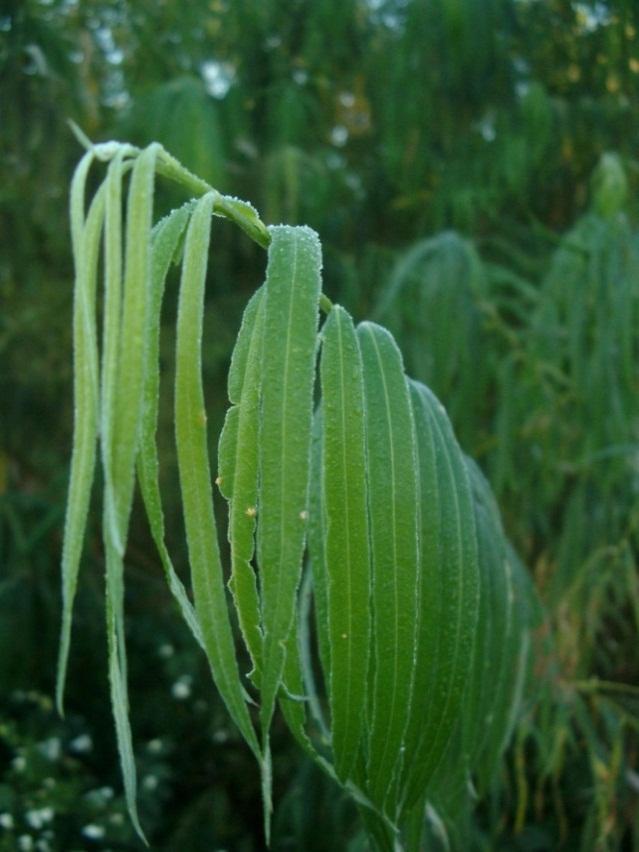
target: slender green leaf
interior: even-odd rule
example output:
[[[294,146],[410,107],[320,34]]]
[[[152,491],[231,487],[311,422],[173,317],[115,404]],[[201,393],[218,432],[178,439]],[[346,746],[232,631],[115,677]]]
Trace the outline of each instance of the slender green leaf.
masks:
[[[103,529],[106,559],[107,631],[111,699],[128,809],[136,832],[145,840],[137,812],[137,782],[129,717],[126,651],[124,635],[124,611],[123,560],[133,497],[136,458],[139,446],[144,380],[146,342],[151,283],[151,233],[154,183],[157,146],[151,145],[140,154],[133,166],[127,204],[124,282],[121,317],[110,310],[105,312],[105,320],[118,327],[109,330],[108,341],[118,340],[117,349],[117,367],[109,363],[110,353],[105,352],[105,364],[117,371],[115,379],[107,378],[111,393],[102,403],[101,423],[111,425],[101,436],[103,461],[105,468],[105,492]],[[117,244],[112,235],[106,234],[107,245]],[[119,227],[117,215],[112,226]]]
[[[314,414],[312,430],[311,465],[311,486],[309,501],[308,547],[313,580],[313,594],[315,617],[315,628],[317,636],[319,655],[326,687],[330,681],[330,645],[328,631],[328,597],[325,547],[326,533],[326,523],[322,475],[322,409],[321,402]]]
[[[259,685],[263,640],[260,624],[260,606],[255,573],[251,564],[254,553],[255,516],[257,511],[259,395],[264,313],[263,289],[259,289],[248,303],[232,359],[229,374],[229,399],[237,404],[229,409],[219,441],[218,459],[219,469],[218,483],[221,491],[229,502],[228,540],[231,546],[231,575],[229,586],[232,591],[242,633],[253,664],[252,680]]]
[[[310,712],[318,727],[324,744],[330,744],[330,735],[321,703],[314,664],[314,657],[312,643],[312,629],[315,624],[312,613],[313,591],[313,575],[310,560],[305,567],[299,595],[299,638],[300,662],[304,687],[308,700]]]
[[[71,190],[71,226],[75,271],[73,319],[74,355],[74,427],[71,469],[65,521],[62,566],[63,611],[56,686],[56,700],[59,711],[63,713],[63,700],[70,642],[73,608],[95,465],[98,421],[97,342],[95,311],[95,296],[100,240],[104,217],[105,191],[101,188],[94,198],[85,224],[84,218],[84,194],[87,174],[94,157],[90,152],[83,157],[74,174]]]
[[[440,567],[445,585],[439,622],[440,626],[435,687],[425,709],[420,737],[414,751],[406,782],[406,803],[409,808],[422,797],[426,784],[442,758],[462,709],[462,699],[468,676],[475,637],[479,598],[476,534],[472,499],[467,469],[442,405],[426,387],[416,382],[411,382],[411,396],[423,428],[429,428],[433,436],[436,457],[440,510]],[[431,422],[429,427],[424,426],[426,418]]]
[[[184,619],[199,645],[204,648],[202,635],[193,606],[181,581],[174,568],[165,543],[164,519],[159,484],[159,467],[156,440],[160,375],[159,351],[160,335],[160,318],[165,282],[169,267],[174,259],[194,204],[190,202],[171,213],[154,227],[152,237],[152,276],[151,303],[149,313],[149,328],[147,332],[147,364],[144,387],[140,447],[137,463],[138,479],[152,535],[160,557],[168,585],[178,605]]]
[[[123,262],[122,249],[122,183],[124,172],[124,156],[130,152],[127,146],[120,146],[116,151],[109,165],[105,182],[104,284],[100,424],[102,462],[105,478],[104,498],[107,521],[113,528],[112,533],[115,541],[119,539],[113,480],[112,454],[116,388],[118,384],[118,360],[121,343],[120,338],[123,294],[122,289]]]
[[[247,371],[249,367],[251,350],[261,338],[262,331],[259,326],[262,320],[264,288],[260,286],[251,297],[245,308],[240,328],[231,359],[228,377],[228,395],[231,403],[239,405],[242,400],[243,389],[245,384]],[[258,337],[254,338],[257,329]]]
[[[368,789],[372,799],[394,819],[396,802],[395,776],[402,762],[404,737],[409,717],[415,660],[418,592],[418,503],[415,434],[409,395],[400,354],[390,332],[372,323],[361,323],[357,330],[362,357],[364,377],[371,547],[373,560],[372,589],[374,667],[370,700],[372,705],[368,752]]]
[[[270,344],[264,348],[262,371],[262,411],[260,427],[260,486],[258,506],[258,540],[264,638],[261,716],[263,737],[266,741],[285,662],[286,642],[293,623],[307,524],[313,393],[320,286],[321,255],[319,239],[309,228],[272,227],[267,273],[264,335]]]
[[[279,703],[288,726],[298,743],[308,756],[317,763],[332,780],[338,781],[333,767],[327,759],[317,751],[306,731],[307,706],[310,702],[308,697],[304,693],[305,687],[301,661],[302,653],[300,646],[301,624],[301,613],[297,617],[297,622],[288,637],[285,664],[282,681],[284,686],[280,693]]]
[[[513,601],[510,586],[505,537],[489,487],[478,468],[470,459],[465,458],[473,493],[478,545],[478,565],[480,572],[480,603],[476,638],[470,675],[465,696],[466,713],[463,735],[465,756],[472,768],[476,762],[482,770],[485,758],[482,748],[494,726],[500,702],[509,702],[507,687],[509,679],[507,671],[508,645],[512,643],[511,630]]]
[[[209,193],[197,202],[187,230],[178,309],[176,355],[175,422],[179,474],[196,610],[214,680],[231,715],[256,757],[261,761],[261,754],[245,701],[238,669],[226,598],[214,516],[206,427],[207,422],[201,374],[201,350],[205,284],[210,234],[210,224],[214,195]]]
[[[414,385],[409,384],[417,441],[417,476],[419,489],[420,567],[418,620],[418,636],[416,656],[414,691],[410,722],[406,735],[406,747],[408,755],[414,755],[420,741],[427,735],[424,729],[433,705],[439,698],[437,674],[443,634],[449,629],[445,622],[445,596],[451,592],[453,578],[447,575],[447,566],[443,559],[441,535],[441,515],[442,511],[437,464],[436,448],[431,420],[425,411]],[[405,762],[402,769],[402,778],[405,783],[413,764],[413,759]]]
[[[323,488],[327,527],[325,547],[328,576],[328,619],[330,638],[331,673],[329,687],[331,710],[333,752],[337,774],[343,781],[350,775],[359,749],[364,720],[369,658],[370,626],[370,581],[366,478],[366,454],[364,420],[364,393],[361,358],[352,319],[342,307],[334,306],[323,329],[321,368],[323,411]]]

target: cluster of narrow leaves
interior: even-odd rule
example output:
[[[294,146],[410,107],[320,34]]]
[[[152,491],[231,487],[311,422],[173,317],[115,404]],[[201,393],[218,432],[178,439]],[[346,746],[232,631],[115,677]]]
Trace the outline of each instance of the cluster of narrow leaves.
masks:
[[[545,249],[535,258],[497,240],[481,257],[471,245],[450,232],[412,245],[401,255],[379,302],[377,314],[399,334],[410,368],[445,398],[455,429],[484,461],[500,501],[507,509],[507,526],[528,560],[534,562],[537,585],[545,605],[544,643],[538,649],[534,707],[520,719],[511,766],[516,782],[494,786],[499,824],[511,801],[515,833],[525,828],[528,818],[558,839],[578,833],[584,849],[623,843],[624,832],[635,830],[630,775],[638,718],[633,669],[639,613],[639,589],[635,557],[639,525],[636,453],[639,400],[637,380],[639,296],[639,239],[626,200],[628,185],[619,157],[604,153],[594,173],[590,207],[544,259]],[[457,833],[461,828],[464,800],[440,806]],[[578,796],[570,779],[583,768],[586,781]],[[443,334],[455,315],[462,335]],[[525,231],[532,241],[537,231]]]
[[[473,786],[481,790],[494,773],[516,718],[529,661],[529,631],[534,619],[533,596],[524,571],[505,538],[489,488],[476,468],[461,452],[444,409],[427,387],[406,377],[399,349],[389,331],[368,321],[356,327],[348,313],[321,293],[321,247],[316,234],[306,227],[264,227],[250,206],[221,195],[185,170],[157,144],[141,152],[129,145],[92,146],[76,170],[70,198],[76,277],[74,316],[76,423],[63,558],[64,610],[57,699],[61,707],[73,604],[98,444],[104,476],[103,517],[110,689],[128,805],[137,830],[135,769],[128,713],[123,583],[126,540],[136,477],[167,582],[192,633],[205,652],[220,695],[260,766],[267,841],[271,807],[270,726],[278,704],[299,745],[357,802],[370,841],[377,849],[419,849],[427,815],[435,826],[469,800]],[[238,663],[216,530],[201,363],[204,298],[213,214],[229,217],[269,251],[266,279],[246,307],[228,375],[229,409],[219,441],[217,484],[229,505],[230,592],[252,669],[244,678]],[[167,270],[174,261],[181,262],[176,344],[175,437],[194,606],[175,571],[165,543],[156,440],[158,410],[160,313]],[[197,197],[153,226],[153,191],[156,172],[174,179]],[[107,174],[85,213],[85,182],[94,159],[109,161]],[[96,327],[97,281],[101,269],[104,277],[101,352]],[[130,170],[125,217],[122,182]]]

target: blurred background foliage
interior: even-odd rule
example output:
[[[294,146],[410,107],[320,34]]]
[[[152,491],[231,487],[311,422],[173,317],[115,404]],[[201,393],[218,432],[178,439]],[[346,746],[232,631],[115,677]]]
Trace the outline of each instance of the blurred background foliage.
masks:
[[[3,0],[0,7],[0,672],[0,850],[138,849],[123,812],[106,688],[100,595],[102,572],[100,535],[89,529],[66,721],[58,720],[50,705],[60,610],[58,568],[72,419],[70,363],[71,268],[66,206],[69,177],[81,152],[66,123],[73,118],[93,140],[161,141],[185,164],[219,188],[254,202],[267,222],[308,223],[320,232],[324,246],[326,291],[360,318],[375,317],[398,334],[410,373],[429,383],[448,408],[464,449],[477,459],[495,487],[509,535],[534,578],[547,612],[537,639],[533,684],[505,761],[476,810],[454,827],[431,818],[429,847],[487,850],[639,850],[639,585],[636,556],[639,538],[639,111],[639,4],[631,0],[267,0]],[[143,820],[156,849],[261,849],[259,792],[250,757],[227,722],[199,654],[184,633],[165,591],[146,527],[138,518],[132,530],[128,607],[133,715],[140,764]],[[274,849],[361,849],[353,810],[280,733],[274,746],[277,800]],[[243,304],[259,281],[265,257],[222,222],[215,229],[205,350],[213,435],[225,407],[224,374]],[[177,506],[167,503],[178,564],[184,565]],[[159,210],[175,202],[169,190],[160,191]],[[169,406],[163,414],[167,449],[171,434]],[[163,358],[170,382],[170,331]]]

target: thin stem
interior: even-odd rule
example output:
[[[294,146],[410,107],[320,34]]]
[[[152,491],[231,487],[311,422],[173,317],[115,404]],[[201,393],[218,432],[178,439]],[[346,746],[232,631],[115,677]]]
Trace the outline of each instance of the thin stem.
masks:
[[[570,685],[579,691],[588,692],[608,691],[632,694],[639,694],[639,686],[619,682],[603,680],[596,678],[592,678],[587,680],[581,680],[573,681]]]
[[[192,173],[158,143],[153,143],[157,150],[156,172],[169,179],[174,181],[198,198],[210,192],[214,193],[213,213],[228,219],[238,225],[252,239],[263,248],[267,248],[270,243],[270,234],[254,208],[250,203],[228,196],[222,195],[205,181]],[[124,149],[123,157],[135,156],[141,153],[141,148],[115,141],[93,144],[75,124],[71,123],[71,128],[80,144],[92,151],[98,160],[107,161],[112,159],[118,151]]]
[[[230,220],[239,226],[256,242],[265,249],[270,243],[270,234],[254,208],[248,203],[232,197],[222,195],[205,181],[193,174],[171,155],[160,147],[157,164],[157,172],[170,179],[175,181],[198,197],[210,192],[214,192],[213,212]]]
[[[333,304],[329,298],[322,292],[320,295],[319,304],[320,308],[324,313],[328,315],[333,307]]]

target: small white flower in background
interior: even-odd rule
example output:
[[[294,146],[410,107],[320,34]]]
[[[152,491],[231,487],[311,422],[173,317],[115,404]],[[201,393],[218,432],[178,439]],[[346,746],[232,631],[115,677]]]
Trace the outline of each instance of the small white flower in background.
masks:
[[[9,830],[14,827],[14,821],[13,816],[9,813],[0,813],[0,826],[4,829]]]
[[[179,678],[173,685],[171,691],[174,698],[178,700],[184,700],[190,697],[191,693],[191,676],[186,675]]]
[[[46,740],[45,740],[38,744],[38,749],[43,756],[52,762],[58,760],[61,754],[61,741],[59,737],[52,737]]]
[[[203,62],[200,69],[207,93],[212,96],[218,99],[224,98],[233,83],[235,76],[234,68],[228,63],[220,62],[213,60],[208,60]]]
[[[158,786],[159,782],[158,777],[152,774],[144,776],[143,783],[143,788],[148,791],[154,791]]]
[[[147,750],[152,754],[158,754],[162,752],[163,748],[163,742],[160,738],[156,738],[151,740],[147,744]]]
[[[33,843],[33,838],[29,835],[21,835],[18,839],[18,849],[22,852],[29,852],[34,848]]]
[[[120,826],[124,824],[124,818],[122,814],[117,812],[110,815],[109,820],[110,823],[117,826]]]
[[[54,810],[50,807],[45,807],[38,809],[32,809],[26,812],[25,819],[29,826],[37,830],[43,827],[44,825],[52,820],[54,816]]]
[[[22,755],[17,755],[12,761],[12,768],[17,772],[23,772],[26,767],[26,758]]]
[[[25,816],[25,820],[30,827],[37,830],[42,827],[42,821],[39,812],[36,810],[31,810],[26,812]]]
[[[87,734],[82,734],[73,739],[69,744],[69,749],[75,753],[86,753],[92,750],[93,746],[92,738]]]
[[[347,128],[342,125],[336,125],[332,130],[330,135],[331,143],[336,146],[341,147],[345,145],[348,139],[349,134]]]
[[[168,643],[164,643],[159,647],[158,652],[159,656],[164,659],[170,658],[174,653],[174,649],[172,645]]]
[[[88,791],[85,795],[86,799],[91,802],[94,806],[103,807],[113,798],[114,794],[113,787],[105,786]]]
[[[95,824],[89,824],[84,826],[82,830],[82,834],[89,839],[100,839],[104,837],[105,831],[103,827]]]
[[[36,842],[36,847],[37,852],[51,852],[51,847],[47,839],[41,839]]]

